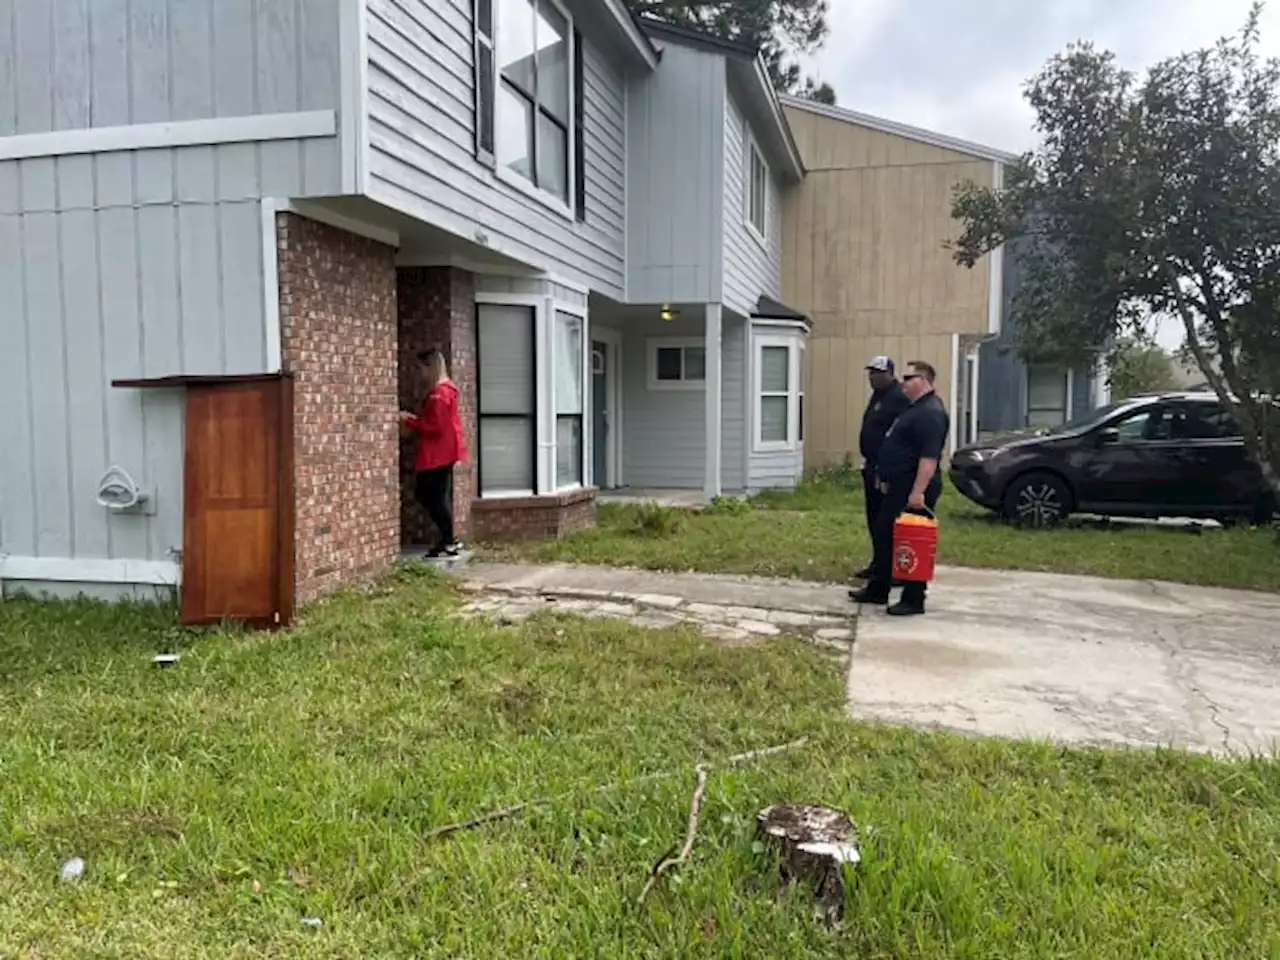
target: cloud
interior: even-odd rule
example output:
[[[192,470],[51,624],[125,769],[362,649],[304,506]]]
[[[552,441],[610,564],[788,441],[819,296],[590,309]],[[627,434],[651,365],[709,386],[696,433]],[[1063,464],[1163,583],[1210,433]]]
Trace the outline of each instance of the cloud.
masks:
[[[1057,0],[1039,5],[1020,0],[916,0],[910,4],[881,0],[831,0],[829,42],[805,66],[835,88],[841,105],[1016,152],[1034,146],[1033,116],[1021,93],[1023,83],[1071,41],[1085,39],[1115,51],[1124,67],[1140,72],[1164,57],[1208,44],[1243,24],[1252,0]],[[1272,3],[1264,12],[1262,46],[1267,53],[1280,53],[1280,3]]]

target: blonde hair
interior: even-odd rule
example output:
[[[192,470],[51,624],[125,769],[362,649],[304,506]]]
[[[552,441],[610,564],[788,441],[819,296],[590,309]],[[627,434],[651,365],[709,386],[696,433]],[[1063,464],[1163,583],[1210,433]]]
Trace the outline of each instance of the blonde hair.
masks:
[[[434,385],[444,381],[450,379],[450,374],[448,362],[442,350],[433,348],[418,354],[419,361],[426,367],[431,384]]]

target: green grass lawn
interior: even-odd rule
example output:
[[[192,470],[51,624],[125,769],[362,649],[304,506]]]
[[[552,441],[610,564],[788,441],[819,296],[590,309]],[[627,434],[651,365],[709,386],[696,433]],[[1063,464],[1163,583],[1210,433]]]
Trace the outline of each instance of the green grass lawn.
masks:
[[[761,494],[751,501],[751,508],[715,510],[681,516],[634,505],[600,505],[597,527],[562,541],[488,547],[483,555],[495,559],[559,561],[789,577],[827,581],[845,581],[871,558],[860,489],[838,478],[807,479],[797,491]],[[1031,530],[1012,527],[948,488],[939,505],[939,562],[946,564],[1159,580],[1272,591],[1280,590],[1280,541],[1272,531],[1255,529],[1195,529],[1075,520],[1055,530]]]
[[[447,618],[458,602],[436,579],[405,573],[386,588],[316,606],[290,633],[181,632],[157,609],[0,602],[0,956],[17,958],[464,957],[931,957],[1260,958],[1280,956],[1280,765],[1261,761],[1230,764],[1168,752],[1106,752],[922,734],[850,724],[840,717],[841,667],[798,641],[721,648],[694,634],[542,616],[520,627],[491,627]],[[754,813],[779,800],[821,801],[846,809],[865,830],[864,861],[854,874],[843,930],[833,933],[811,919],[806,894],[777,898],[772,863],[752,846]],[[812,744],[735,770],[713,770],[693,858],[637,908],[634,901],[652,864],[683,836],[695,762],[803,736]],[[570,796],[524,816],[428,842],[430,828],[520,800],[564,792]],[[76,855],[88,864],[79,883],[58,884],[58,865]],[[592,794],[590,787],[660,771],[674,775]],[[178,648],[178,666],[153,668],[152,654]]]

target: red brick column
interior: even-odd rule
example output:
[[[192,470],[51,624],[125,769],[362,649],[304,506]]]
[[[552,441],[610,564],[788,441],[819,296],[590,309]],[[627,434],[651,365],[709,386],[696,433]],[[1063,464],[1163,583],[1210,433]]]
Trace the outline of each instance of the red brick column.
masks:
[[[278,265],[283,359],[295,377],[295,576],[297,600],[304,601],[345,586],[366,582],[385,572],[399,556],[400,532],[397,450],[397,342],[395,249],[376,242],[293,214],[279,214],[277,220]]]
[[[460,412],[471,456],[468,462],[455,468],[454,481],[455,528],[459,537],[470,538],[472,531],[472,502],[476,495],[475,464],[477,453],[477,395],[474,289],[473,274],[450,267],[410,267],[397,270],[397,284],[400,392],[398,401],[403,409],[418,410],[427,389],[421,378],[416,359],[420,352],[434,347],[443,350],[450,364],[452,378],[459,387]],[[400,483],[401,537],[405,544],[433,544],[436,538],[435,530],[413,496],[413,458],[416,446],[412,437],[402,437],[400,449]]]

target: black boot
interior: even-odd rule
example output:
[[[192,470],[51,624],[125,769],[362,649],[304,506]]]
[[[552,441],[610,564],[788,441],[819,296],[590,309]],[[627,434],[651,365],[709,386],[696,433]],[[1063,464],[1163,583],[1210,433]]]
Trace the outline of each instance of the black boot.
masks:
[[[898,616],[902,617],[909,616],[922,615],[926,612],[923,602],[910,602],[903,600],[888,607],[886,613],[891,616]]]
[[[849,591],[850,600],[855,603],[870,605],[887,605],[889,600],[889,590],[873,581],[869,581],[862,589]]]

